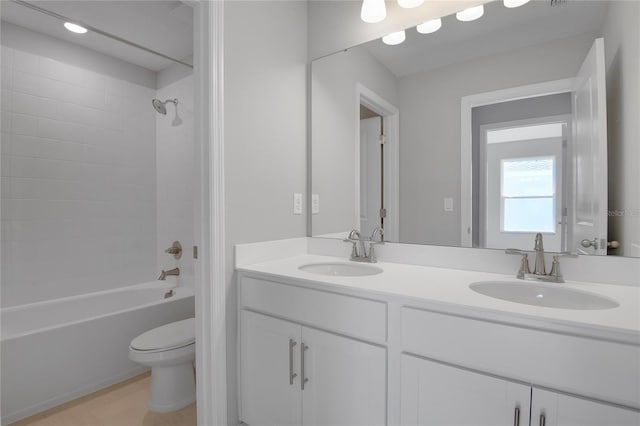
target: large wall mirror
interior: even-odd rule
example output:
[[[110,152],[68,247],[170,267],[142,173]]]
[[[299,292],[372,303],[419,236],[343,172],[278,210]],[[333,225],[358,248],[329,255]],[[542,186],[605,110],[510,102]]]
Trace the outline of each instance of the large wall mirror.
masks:
[[[542,232],[547,251],[574,251],[582,254],[640,256],[640,197],[638,163],[640,159],[640,4],[630,1],[569,1],[550,5],[548,1],[532,1],[516,9],[507,9],[501,1],[485,4],[482,18],[468,23],[457,20],[455,16],[442,17],[439,30],[423,35],[414,27],[405,30],[405,42],[389,46],[379,39],[312,61],[311,69],[311,183],[312,201],[311,236],[342,238],[353,228],[368,236],[375,227],[383,227],[386,241],[468,247],[533,249],[534,234]]]

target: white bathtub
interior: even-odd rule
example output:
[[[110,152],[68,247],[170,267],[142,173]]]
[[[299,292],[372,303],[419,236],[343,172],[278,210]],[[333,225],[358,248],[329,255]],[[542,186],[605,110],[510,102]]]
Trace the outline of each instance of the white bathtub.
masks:
[[[174,296],[164,300],[164,294],[173,286],[161,280],[107,291],[0,309],[0,365],[2,426],[121,381],[144,371],[144,367],[139,366],[128,359],[129,342],[143,332],[160,325],[194,316],[194,296],[190,289],[181,287],[174,290]]]

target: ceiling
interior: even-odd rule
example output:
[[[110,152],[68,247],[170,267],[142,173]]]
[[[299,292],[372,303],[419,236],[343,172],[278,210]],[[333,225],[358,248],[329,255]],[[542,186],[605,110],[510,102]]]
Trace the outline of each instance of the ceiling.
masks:
[[[433,34],[419,34],[414,27],[406,31],[406,41],[400,45],[388,46],[378,39],[364,45],[372,54],[398,77],[401,77],[511,50],[591,32],[596,32],[600,29],[607,7],[606,1],[585,1],[569,0],[557,6],[550,6],[549,0],[539,1],[534,0],[519,8],[509,9],[503,6],[502,1],[496,1],[485,5],[485,13],[483,17],[473,22],[460,22],[453,16],[448,16],[442,19],[442,28]]]
[[[145,47],[179,60],[192,57],[193,52],[193,9],[182,1],[132,0],[125,1],[79,0],[66,1],[46,0],[44,1],[28,1],[30,3]],[[0,11],[2,20],[60,39],[71,42],[154,71],[162,70],[174,62],[101,35],[91,32],[81,35],[68,32],[59,20],[10,1],[1,1]]]

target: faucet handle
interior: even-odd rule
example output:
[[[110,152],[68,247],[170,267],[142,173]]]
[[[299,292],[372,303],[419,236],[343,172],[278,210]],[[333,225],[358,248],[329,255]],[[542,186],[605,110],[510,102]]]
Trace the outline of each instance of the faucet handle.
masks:
[[[369,240],[375,243],[384,243],[384,232],[383,228],[380,227],[376,227],[372,232],[372,234]],[[376,238],[378,235],[380,239],[376,240]]]
[[[507,248],[505,251],[506,254],[513,255],[525,255],[529,253],[528,251],[519,249],[511,248]]]
[[[548,275],[554,278],[554,281],[558,283],[562,283],[565,281],[564,280],[560,272],[560,267],[559,258],[562,257],[562,254],[554,254],[553,257],[552,265],[551,270]]]
[[[569,251],[566,251],[562,252],[551,253],[553,257],[553,258],[568,257],[572,258],[576,258],[578,257],[578,253],[577,252]]]
[[[351,243],[352,245],[352,249],[350,258],[352,260],[358,257],[357,240],[355,240],[350,238],[346,238],[342,241],[344,242]]]

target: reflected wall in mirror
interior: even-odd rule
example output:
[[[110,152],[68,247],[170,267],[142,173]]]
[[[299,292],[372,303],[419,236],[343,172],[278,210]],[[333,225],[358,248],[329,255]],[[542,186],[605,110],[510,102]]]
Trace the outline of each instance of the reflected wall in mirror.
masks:
[[[453,16],[443,17],[440,31],[420,35],[415,28],[406,29],[407,39],[400,45],[388,46],[377,40],[312,61],[311,96],[312,123],[311,140],[312,194],[317,194],[323,205],[312,216],[311,235],[343,238],[350,229],[361,229],[364,236],[377,226],[383,227],[386,241],[472,247],[533,249],[534,233],[543,232],[547,251],[576,251],[583,254],[640,256],[640,204],[638,162],[640,158],[640,3],[624,1],[573,1],[550,7],[549,2],[531,2],[517,9],[506,9],[501,2],[488,3],[482,20],[461,23]]]

